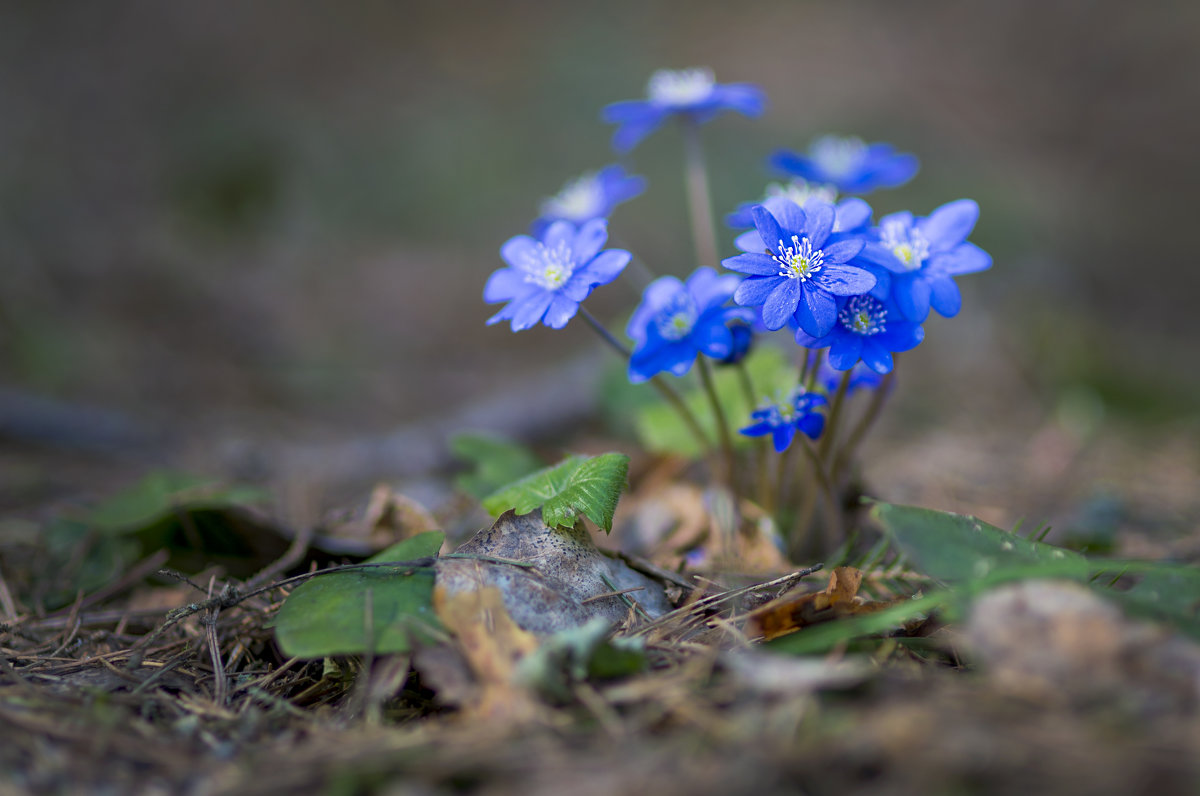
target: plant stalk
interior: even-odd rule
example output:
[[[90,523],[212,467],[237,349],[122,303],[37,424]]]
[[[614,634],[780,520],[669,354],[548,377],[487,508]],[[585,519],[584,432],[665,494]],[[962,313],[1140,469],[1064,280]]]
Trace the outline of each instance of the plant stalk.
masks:
[[[718,263],[718,251],[715,228],[713,223],[711,197],[707,172],[700,135],[700,125],[694,121],[685,119],[682,123],[685,152],[685,175],[690,217],[698,264],[716,267]]]

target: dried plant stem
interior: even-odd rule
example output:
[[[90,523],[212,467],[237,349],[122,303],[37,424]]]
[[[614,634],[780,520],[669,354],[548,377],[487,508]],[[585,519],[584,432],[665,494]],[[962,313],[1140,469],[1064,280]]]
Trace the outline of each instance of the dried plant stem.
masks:
[[[700,126],[694,121],[686,118],[682,124],[685,152],[685,174],[690,218],[695,244],[696,257],[701,265],[709,265],[715,267],[718,263],[718,254],[707,171],[700,136]]]
[[[736,455],[729,429],[728,422],[714,383],[711,366],[705,356],[699,355],[699,371],[702,384],[711,405],[721,447],[725,462],[725,480],[733,493],[736,507],[740,504],[741,491],[737,471]]]

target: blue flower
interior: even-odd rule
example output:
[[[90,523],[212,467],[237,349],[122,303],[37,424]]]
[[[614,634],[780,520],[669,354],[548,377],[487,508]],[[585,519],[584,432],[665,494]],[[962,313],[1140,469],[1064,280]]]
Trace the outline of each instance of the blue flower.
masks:
[[[757,205],[764,205],[770,207],[769,202],[780,199],[787,200],[801,207],[813,198],[830,203],[836,202],[837,192],[835,186],[810,183],[803,179],[795,178],[786,183],[771,182],[767,185],[762,199],[758,201],[740,203],[735,211],[727,215],[725,219],[727,225],[733,229],[745,229],[754,227],[752,208]]]
[[[881,219],[877,230],[878,242],[869,243],[861,255],[892,270],[891,295],[899,311],[908,319],[920,323],[927,318],[931,307],[945,317],[954,317],[961,310],[961,294],[952,277],[985,270],[992,265],[992,257],[977,246],[966,241],[978,218],[979,208],[973,200],[963,199],[940,206],[926,218],[916,219],[908,212],[895,213]]]
[[[894,364],[892,353],[906,351],[915,347],[924,339],[924,332],[919,324],[904,319],[892,302],[884,302],[870,295],[860,295],[838,300],[837,324],[828,334],[818,337],[807,334],[801,327],[796,333],[796,343],[808,348],[830,348],[827,359],[831,367],[840,371],[850,370],[860,360],[877,373],[883,374],[891,371]]]
[[[851,194],[864,194],[876,189],[896,187],[905,183],[915,175],[920,164],[914,155],[896,153],[891,145],[883,143],[867,144],[857,137],[824,136],[816,140],[810,147],[807,156],[787,150],[778,150],[768,160],[769,165],[788,175],[797,176],[811,182],[832,184],[841,192]]]
[[[812,200],[803,210],[789,201],[779,201],[771,211],[761,205],[753,209],[757,235],[764,248],[723,260],[724,267],[749,275],[735,291],[734,300],[742,306],[762,306],[762,322],[771,330],[782,328],[794,316],[800,326],[815,337],[824,337],[837,321],[837,297],[863,294],[875,287],[877,278],[865,269],[846,264],[863,249],[864,239],[851,236],[839,236],[840,240],[831,238],[835,221],[835,208],[827,203]]]
[[[613,281],[630,261],[631,253],[617,249],[601,250],[607,238],[607,221],[595,218],[579,227],[567,221],[552,222],[538,241],[524,234],[512,237],[500,249],[501,257],[509,266],[493,273],[485,286],[483,297],[486,303],[510,302],[488,321],[489,325],[510,319],[513,332],[530,328],[540,322],[551,328],[562,328],[577,313],[579,305],[595,287]]]
[[[721,360],[733,353],[735,341],[727,322],[735,319],[750,320],[748,311],[726,306],[741,279],[733,274],[718,275],[714,269],[702,266],[689,277],[686,284],[671,275],[657,279],[646,288],[642,302],[634,312],[627,327],[627,335],[637,343],[629,364],[629,380],[634,383],[641,383],[666,370],[679,377],[688,372],[699,353]]]
[[[816,410],[828,403],[826,398],[818,393],[805,391],[797,387],[785,400],[764,406],[752,412],[751,419],[757,422],[739,431],[742,435],[754,437],[772,434],[775,451],[781,452],[790,446],[798,429],[812,439],[817,439],[824,429],[825,417]]]
[[[627,174],[622,166],[613,164],[595,172],[587,173],[565,184],[558,194],[544,200],[540,207],[540,217],[533,223],[532,234],[539,237],[552,222],[559,220],[569,221],[578,225],[596,218],[607,218],[617,205],[642,194],[646,187],[645,177]]]
[[[716,84],[711,69],[694,68],[684,70],[659,70],[652,75],[647,85],[647,99],[624,101],[608,105],[602,112],[603,121],[619,125],[614,134],[612,145],[617,152],[628,152],[672,115],[686,116],[698,124],[706,123],[728,109],[751,117],[760,116],[765,108],[765,95],[761,89],[751,84]]]

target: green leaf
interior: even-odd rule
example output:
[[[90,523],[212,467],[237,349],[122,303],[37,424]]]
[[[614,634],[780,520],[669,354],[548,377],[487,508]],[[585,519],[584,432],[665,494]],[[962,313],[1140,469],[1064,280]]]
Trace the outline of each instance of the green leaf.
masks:
[[[436,571],[432,567],[411,569],[382,567],[331,573],[315,577],[297,587],[287,599],[273,622],[279,646],[288,657],[316,658],[340,654],[360,654],[369,651],[379,654],[408,652],[414,639],[429,638],[439,626],[431,604]],[[420,534],[390,547],[370,559],[368,563],[417,560],[437,555],[444,539],[442,532],[433,531]],[[368,636],[368,624],[373,632]]]
[[[491,435],[472,433],[462,433],[450,439],[450,447],[455,456],[473,465],[473,472],[463,473],[455,480],[458,488],[477,499],[482,499],[498,489],[543,467],[543,462],[527,448],[507,439]]]
[[[538,648],[520,661],[516,673],[518,681],[553,699],[560,700],[570,699],[572,684],[589,679],[604,680],[635,674],[645,670],[647,663],[644,640],[639,638],[609,638],[611,623],[600,617],[595,617],[581,626],[557,632],[542,642]]]
[[[988,582],[1033,577],[1064,577],[1086,580],[1089,573],[1088,561],[1078,553],[1051,545],[1032,541],[986,523],[974,517],[915,507],[876,503],[871,514],[894,538],[898,547],[907,555],[917,569],[934,578],[947,583]]]
[[[220,509],[260,502],[268,495],[260,490],[239,486],[223,486],[215,479],[159,470],[148,475],[136,485],[108,499],[95,508],[82,519],[87,525],[103,533],[132,533],[151,526],[181,510]]]
[[[754,401],[748,400],[740,373],[733,367],[717,368],[714,374],[715,389],[725,414],[735,445],[741,447],[751,446],[755,441],[737,433],[739,429],[749,425],[751,413],[760,402],[795,387],[799,373],[780,349],[764,345],[755,349],[744,361],[754,390]],[[640,408],[636,417],[636,429],[640,442],[651,452],[676,454],[694,458],[703,454],[693,435],[674,409],[667,403],[660,401]],[[683,399],[711,440],[715,438],[716,423],[708,396],[702,389],[696,388],[684,394]]]
[[[622,490],[626,486],[629,458],[622,454],[609,453],[590,458],[571,456],[555,466],[538,471],[496,492],[483,501],[484,509],[497,516],[512,508],[519,516],[541,508],[544,522],[551,527],[573,527],[581,513],[607,532],[611,532],[613,515]]]
[[[1195,639],[1200,639],[1200,568],[1157,563],[1147,567],[1142,579],[1128,591],[1122,592],[1107,589],[1100,592],[1118,602],[1128,613],[1144,618],[1168,623]]]

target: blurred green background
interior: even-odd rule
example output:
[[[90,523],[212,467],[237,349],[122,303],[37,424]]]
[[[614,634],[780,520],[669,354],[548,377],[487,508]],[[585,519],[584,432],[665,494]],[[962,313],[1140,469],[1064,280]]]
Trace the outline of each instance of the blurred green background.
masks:
[[[315,0],[190,3],[7,2],[0,32],[0,380],[6,395],[97,407],[206,440],[222,434],[306,436],[374,433],[437,415],[593,345],[582,325],[516,334],[483,323],[493,310],[479,300],[501,242],[526,228],[541,201],[571,177],[613,161],[598,110],[608,102],[640,96],[654,68],[709,65],[722,82],[758,82],[771,100],[763,120],[726,116],[704,128],[718,213],[762,193],[765,155],[830,131],[889,141],[922,157],[922,171],[910,186],[868,197],[879,214],[907,207],[922,215],[947,200],[972,196],[983,208],[974,239],[995,256],[993,271],[962,279],[966,303],[960,319],[930,322],[927,342],[905,361],[912,371],[898,416],[916,433],[939,428],[950,413],[972,429],[1015,413],[1017,430],[1072,413],[1194,434],[1198,383],[1194,198],[1200,188],[1200,5],[1193,2],[761,2],[342,2]],[[665,128],[634,151],[629,166],[650,178],[650,193],[616,211],[611,236],[661,273],[691,270],[677,131]],[[593,308],[600,315],[626,312],[637,295],[631,282],[597,292]],[[22,441],[20,413],[0,420],[6,445]]]

